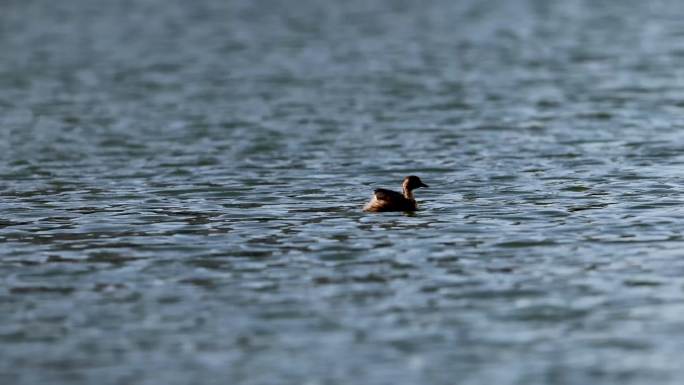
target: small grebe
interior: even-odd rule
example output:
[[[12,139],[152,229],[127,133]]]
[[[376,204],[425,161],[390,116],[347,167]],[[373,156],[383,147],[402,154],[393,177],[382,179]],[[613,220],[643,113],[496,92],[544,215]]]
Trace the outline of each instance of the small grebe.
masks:
[[[421,181],[419,177],[411,175],[404,178],[402,185],[403,194],[393,191],[385,189],[376,189],[372,198],[364,207],[364,211],[372,212],[393,211],[413,211],[417,210],[417,205],[413,193],[414,188],[429,187]]]

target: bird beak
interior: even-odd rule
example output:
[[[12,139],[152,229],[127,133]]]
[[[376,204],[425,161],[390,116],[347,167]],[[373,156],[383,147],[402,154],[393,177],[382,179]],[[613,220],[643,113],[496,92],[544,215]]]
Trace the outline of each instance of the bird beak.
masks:
[[[420,183],[419,187],[423,187],[427,188],[430,187],[426,184],[421,182],[421,185]]]

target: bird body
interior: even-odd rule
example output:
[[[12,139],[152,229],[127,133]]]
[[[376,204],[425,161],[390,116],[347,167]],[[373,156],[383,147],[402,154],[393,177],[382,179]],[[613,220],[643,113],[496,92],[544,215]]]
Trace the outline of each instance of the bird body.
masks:
[[[413,211],[417,210],[417,204],[413,194],[414,189],[422,187],[429,187],[416,176],[407,176],[402,183],[402,193],[397,192],[385,189],[375,189],[371,199],[364,207],[364,211],[371,212],[398,211]]]

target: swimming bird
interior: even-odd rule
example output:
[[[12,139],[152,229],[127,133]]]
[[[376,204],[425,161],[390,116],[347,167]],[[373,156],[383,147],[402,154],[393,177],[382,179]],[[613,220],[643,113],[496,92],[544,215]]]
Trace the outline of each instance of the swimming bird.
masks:
[[[385,189],[376,189],[370,201],[364,206],[363,210],[369,212],[400,211],[413,211],[417,210],[417,204],[413,194],[414,189],[428,186],[421,181],[419,177],[412,175],[404,178],[402,185],[402,193],[397,192]]]

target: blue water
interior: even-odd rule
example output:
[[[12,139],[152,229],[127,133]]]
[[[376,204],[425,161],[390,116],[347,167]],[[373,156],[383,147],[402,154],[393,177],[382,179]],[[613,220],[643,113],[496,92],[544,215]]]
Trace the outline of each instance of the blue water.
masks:
[[[684,3],[672,1],[566,1],[500,0],[360,1],[181,0],[91,1],[8,0],[0,10],[0,384],[243,384],[247,385],[418,384],[679,384],[684,374],[681,359],[684,349],[684,166]],[[399,189],[403,176],[417,174],[431,187],[416,191],[422,210],[415,213],[364,214],[360,209],[376,187]]]

